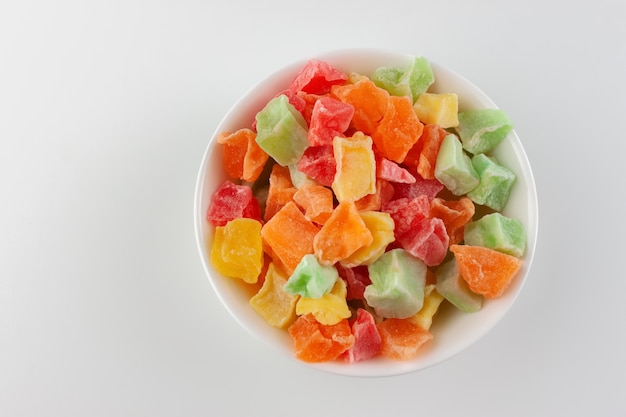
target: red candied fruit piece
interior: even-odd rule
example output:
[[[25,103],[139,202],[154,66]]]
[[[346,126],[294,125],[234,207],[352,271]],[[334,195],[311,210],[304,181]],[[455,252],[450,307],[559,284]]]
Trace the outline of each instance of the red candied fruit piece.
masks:
[[[442,219],[436,218],[424,218],[418,222],[416,226],[411,230],[397,237],[398,243],[408,252],[415,257],[422,260],[428,266],[435,266],[440,264],[447,255],[449,243],[449,237]]]
[[[426,195],[420,195],[412,199],[404,198],[392,200],[383,207],[383,211],[387,212],[392,218],[395,224],[394,233],[397,239],[416,228],[421,220],[429,216],[430,208],[430,203]]]
[[[351,324],[352,333],[354,336],[354,344],[343,354],[344,360],[349,363],[353,363],[372,358],[376,356],[381,352],[382,344],[382,339],[375,322],[373,315],[360,307],[357,311],[356,319]]]
[[[295,94],[303,100],[305,104],[304,108],[300,111],[304,118],[308,127],[310,124],[313,110],[315,103],[321,98],[329,95],[320,95],[307,93],[302,91],[299,91]]]
[[[290,104],[292,104],[297,111],[301,113],[305,110],[307,103],[304,98],[298,95],[294,90],[286,89],[277,94],[277,97],[281,95],[286,95]]]
[[[312,314],[306,314],[298,317],[294,323],[287,329],[294,342],[294,351],[295,357],[305,362],[312,363],[330,361],[336,359],[354,344],[354,340],[348,320],[344,319],[334,325],[325,325],[318,322]]]
[[[425,179],[418,174],[414,172],[412,172],[416,182],[410,183],[393,183],[394,190],[395,190],[393,199],[408,198],[414,198],[420,195],[426,195],[430,201],[435,198],[444,188],[443,184],[436,179]]]
[[[253,196],[251,187],[244,185],[239,185],[227,180],[217,189],[211,197],[211,199],[206,216],[207,221],[214,226],[223,226],[231,220],[238,218],[249,218],[257,220],[261,222],[261,210],[257,199]]]
[[[416,182],[416,178],[407,170],[395,162],[377,154],[376,163],[377,170],[376,173],[377,178],[383,179],[393,183],[402,183],[411,184]]]
[[[298,169],[322,185],[330,187],[332,185],[336,171],[336,161],[334,155],[333,147],[329,145],[327,146],[311,146],[306,149],[298,164]]]
[[[337,267],[339,276],[346,281],[347,291],[346,300],[364,300],[364,295],[365,287],[371,284],[368,271],[367,266],[358,266],[351,268],[344,267],[338,263]]]
[[[298,73],[290,84],[289,89],[295,92],[302,91],[314,94],[325,94],[329,93],[332,86],[344,84],[348,78],[346,74],[326,62],[315,59],[310,59]]]
[[[428,266],[438,265],[446,256],[449,243],[449,238],[443,220],[436,218],[429,218],[430,212],[430,202],[427,195],[423,194],[411,199],[407,198],[393,200],[384,207],[384,211],[390,214],[395,224],[394,235],[396,239],[396,244],[403,248],[412,255],[420,259]]]
[[[354,113],[354,107],[351,105],[330,97],[321,97],[316,101],[312,110],[308,135],[309,142],[311,146],[332,145],[335,136],[344,137],[344,133],[350,125],[351,120]]]

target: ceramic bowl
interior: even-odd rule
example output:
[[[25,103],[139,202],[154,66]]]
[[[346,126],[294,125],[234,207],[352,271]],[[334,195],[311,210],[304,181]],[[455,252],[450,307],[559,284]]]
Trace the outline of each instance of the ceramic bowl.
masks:
[[[484,336],[503,318],[515,301],[529,275],[537,239],[538,215],[537,193],[531,168],[520,139],[514,129],[491,154],[516,174],[517,180],[503,214],[520,220],[526,228],[527,245],[523,260],[523,267],[503,296],[497,299],[485,301],[481,310],[470,314],[461,312],[445,302],[435,317],[430,330],[434,338],[422,347],[417,357],[408,361],[398,361],[380,357],[351,364],[340,361],[312,364],[300,362],[293,354],[293,342],[286,331],[271,327],[247,303],[251,295],[238,280],[221,276],[209,263],[209,250],[213,229],[206,221],[205,217],[211,195],[226,178],[222,164],[221,147],[217,143],[218,133],[225,131],[232,131],[249,126],[255,115],[269,100],[286,87],[309,58],[316,58],[327,62],[346,73],[355,72],[368,75],[381,66],[406,66],[413,55],[389,51],[373,50],[340,50],[313,56],[279,69],[243,95],[223,118],[215,130],[202,157],[196,184],[194,207],[194,223],[200,258],[206,274],[219,298],[234,320],[223,325],[241,325],[252,335],[284,354],[286,359],[330,373],[360,377],[392,376],[422,370],[455,356]],[[496,104],[475,85],[451,69],[431,61],[436,80],[429,92],[455,92],[459,99],[459,111],[475,108],[497,108]]]

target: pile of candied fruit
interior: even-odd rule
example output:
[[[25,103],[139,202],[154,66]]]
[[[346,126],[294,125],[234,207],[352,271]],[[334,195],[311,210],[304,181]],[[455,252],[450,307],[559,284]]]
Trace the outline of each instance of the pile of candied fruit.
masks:
[[[501,296],[519,272],[527,240],[522,222],[502,214],[516,181],[516,175],[490,154],[514,128],[508,116],[500,109],[484,108],[459,111],[457,93],[431,93],[435,75],[428,59],[414,56],[406,67],[380,67],[371,74],[346,73],[321,60],[309,59],[291,81],[259,110],[251,124],[230,132],[221,132],[217,139],[223,153],[223,165],[228,177],[211,196],[206,218],[214,232],[208,248],[211,265],[227,279],[239,279],[253,291],[248,304],[271,326],[286,330],[292,338],[295,357],[306,362],[342,361],[353,363],[380,356],[406,361],[417,356],[421,347],[433,338],[430,327],[443,302],[467,314],[480,310],[486,301]]]

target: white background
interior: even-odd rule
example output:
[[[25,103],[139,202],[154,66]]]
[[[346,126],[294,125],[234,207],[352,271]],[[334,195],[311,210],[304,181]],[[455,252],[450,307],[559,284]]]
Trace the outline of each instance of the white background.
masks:
[[[624,214],[626,59],[626,3],[621,0],[583,2],[545,1],[319,1],[181,0],[37,1],[3,2],[0,8],[0,416],[280,416],[365,415],[486,416],[626,416],[626,278],[624,263]],[[428,57],[470,78],[512,117],[534,170],[539,195],[539,242],[531,274],[516,304],[494,330],[463,353],[433,368],[399,377],[360,379],[324,374],[283,358],[239,328],[218,300],[202,270],[193,233],[193,191],[202,154],[220,119],[241,94],[279,67],[320,52],[349,47],[387,48]]]

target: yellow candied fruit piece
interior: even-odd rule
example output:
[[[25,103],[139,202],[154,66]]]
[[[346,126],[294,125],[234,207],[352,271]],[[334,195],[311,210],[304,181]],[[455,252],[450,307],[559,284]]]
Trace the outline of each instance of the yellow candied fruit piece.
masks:
[[[365,196],[376,192],[376,165],[375,156],[372,148],[373,144],[372,138],[358,131],[350,138],[334,137],[333,144],[334,157],[336,161],[337,170],[331,186],[339,202],[350,201],[355,201]]]
[[[292,295],[284,290],[284,286],[289,278],[271,262],[268,267],[262,287],[248,302],[267,323],[274,327],[284,329],[294,322],[296,318],[295,307],[300,295]]]
[[[444,297],[436,291],[434,283],[426,286],[424,292],[425,296],[423,305],[420,311],[413,316],[409,318],[412,323],[419,326],[425,330],[429,330],[432,324],[433,317],[437,312],[440,305],[444,299]]]
[[[226,225],[216,227],[210,255],[211,264],[220,273],[228,277],[239,278],[250,284],[257,282],[263,266],[263,254],[261,234],[261,225],[259,221],[248,218],[239,218],[229,221]]]
[[[375,211],[363,211],[359,213],[366,226],[371,232],[373,237],[373,241],[370,245],[360,248],[345,260],[341,261],[341,264],[346,267],[354,267],[360,265],[368,265],[376,261],[385,251],[388,245],[395,240],[394,231],[395,225],[393,220],[388,213]]]
[[[414,106],[415,112],[422,123],[429,124],[436,124],[444,128],[456,127],[459,123],[458,118],[458,96],[454,93],[445,93],[441,94],[431,93],[423,93],[418,96]]]
[[[296,315],[312,314],[318,322],[324,325],[334,325],[338,323],[342,320],[350,317],[351,313],[346,301],[347,289],[345,281],[338,278],[331,291],[320,298],[316,299],[300,297],[296,305]]]

